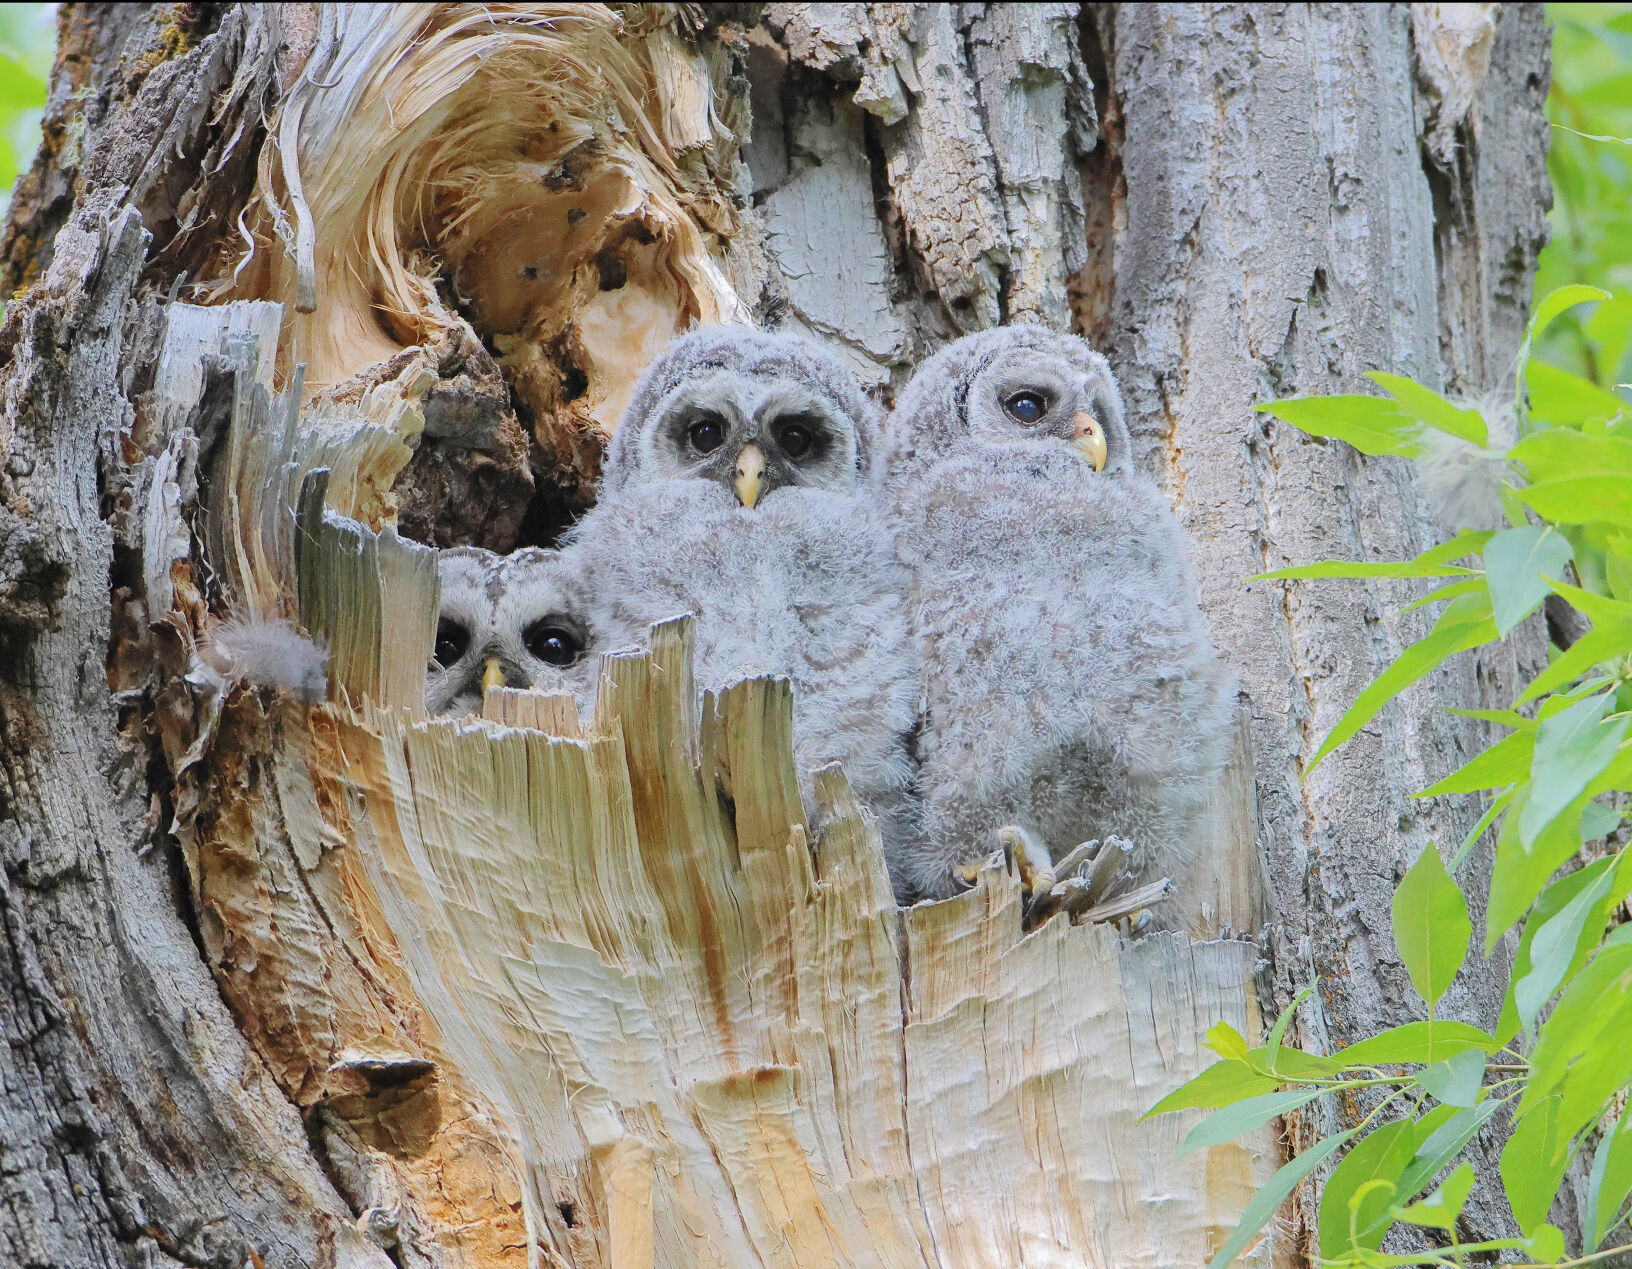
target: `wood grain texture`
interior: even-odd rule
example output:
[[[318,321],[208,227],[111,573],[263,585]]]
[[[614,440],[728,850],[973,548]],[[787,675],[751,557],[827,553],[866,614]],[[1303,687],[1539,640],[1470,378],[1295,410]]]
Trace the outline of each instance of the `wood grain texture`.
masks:
[[[994,865],[971,897],[897,914],[876,837],[836,770],[823,777],[823,826],[812,854],[790,757],[787,686],[749,682],[696,709],[684,625],[657,629],[652,652],[604,660],[602,706],[581,737],[484,724],[406,721],[382,711],[340,725],[346,754],[340,776],[374,812],[362,861],[383,919],[397,933],[414,992],[436,1029],[438,1070],[466,1072],[483,1092],[525,1178],[532,1233],[574,1264],[1183,1265],[1205,1259],[1278,1159],[1270,1136],[1172,1161],[1194,1114],[1138,1126],[1141,1109],[1210,1060],[1197,1039],[1212,1019],[1255,1031],[1254,946],[1159,935],[1125,946],[1111,929],[1056,920],[1023,937],[1017,877]]]

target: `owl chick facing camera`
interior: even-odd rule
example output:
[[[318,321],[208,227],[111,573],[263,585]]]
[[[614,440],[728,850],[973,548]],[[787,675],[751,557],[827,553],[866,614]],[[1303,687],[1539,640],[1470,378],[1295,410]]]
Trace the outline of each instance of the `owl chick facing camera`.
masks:
[[[793,747],[807,807],[812,807],[812,773],[829,762],[840,761],[858,797],[878,820],[889,852],[905,851],[917,827],[907,737],[914,725],[917,682],[906,610],[907,584],[869,480],[880,437],[879,414],[852,373],[833,355],[808,339],[741,328],[713,328],[682,336],[647,370],[612,441],[597,504],[570,532],[562,550],[592,581],[588,624],[598,650],[645,645],[651,625],[688,612],[695,617],[695,671],[699,691],[718,691],[747,677],[786,677],[794,692]]]
[[[920,670],[922,715],[916,741],[924,831],[891,863],[898,890],[916,898],[943,898],[967,885],[966,864],[991,852],[1001,830],[1045,866],[1087,841],[1117,836],[1133,840],[1150,879],[1175,872],[1197,848],[1204,810],[1225,763],[1236,688],[1212,647],[1189,578],[1181,530],[1162,492],[1134,468],[1122,400],[1106,360],[1081,339],[1017,326],[966,336],[923,363],[905,390],[888,422],[879,488],[893,515],[897,558],[911,574],[911,620]]]

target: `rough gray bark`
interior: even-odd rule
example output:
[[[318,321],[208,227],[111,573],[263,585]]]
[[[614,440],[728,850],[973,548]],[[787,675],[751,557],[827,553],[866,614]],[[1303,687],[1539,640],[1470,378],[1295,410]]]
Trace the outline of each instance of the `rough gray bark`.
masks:
[[[1539,9],[1507,8],[1482,99],[1487,142],[1462,124],[1452,172],[1443,171],[1418,137],[1423,120],[1413,109],[1412,14],[1388,7],[1189,10],[1119,7],[1106,34],[1122,128],[1110,141],[1128,193],[1118,218],[1108,341],[1151,457],[1189,531],[1205,609],[1252,705],[1263,847],[1275,895],[1281,992],[1315,979],[1319,1003],[1301,1018],[1305,1043],[1332,1048],[1420,1015],[1388,930],[1393,885],[1418,852],[1436,842],[1454,849],[1480,813],[1471,799],[1422,803],[1408,796],[1462,764],[1478,746],[1478,726],[1435,708],[1444,703],[1511,700],[1515,663],[1537,665],[1541,633],[1533,628],[1502,654],[1459,660],[1412,691],[1304,781],[1304,767],[1327,732],[1376,672],[1431,624],[1426,614],[1394,615],[1419,589],[1404,585],[1242,583],[1250,573],[1323,558],[1407,559],[1444,535],[1403,461],[1364,459],[1342,445],[1320,445],[1251,408],[1264,399],[1360,389],[1364,371],[1377,367],[1476,396],[1500,385],[1519,346],[1536,252],[1544,241],[1546,32]],[[1471,1022],[1492,1026],[1506,981],[1506,956],[1473,960],[1450,1006]],[[1499,1228],[1498,1199],[1478,1208],[1478,1218]],[[1495,1175],[1490,1140],[1482,1174]]]
[[[1361,388],[1365,369],[1384,368],[1474,396],[1499,384],[1517,347],[1544,228],[1547,37],[1539,5],[1505,6],[1482,83],[1463,101],[1419,67],[1410,9],[1383,7],[768,4],[760,25],[729,42],[756,120],[741,189],[763,234],[762,318],[799,324],[843,346],[886,393],[921,355],[962,331],[1020,318],[1074,326],[1107,348],[1121,376],[1148,469],[1163,481],[1187,527],[1201,596],[1251,714],[1261,849],[1270,878],[1277,1001],[1315,977],[1321,993],[1298,1020],[1304,1044],[1333,1047],[1414,1015],[1386,915],[1395,879],[1422,847],[1459,841],[1480,808],[1408,798],[1467,758],[1478,733],[1433,706],[1499,696],[1540,653],[1539,634],[1428,679],[1305,782],[1302,771],[1332,721],[1427,620],[1395,616],[1405,585],[1242,583],[1259,570],[1330,556],[1404,557],[1440,532],[1404,464],[1313,442],[1251,409],[1266,398]],[[0,1170],[0,1258],[31,1265],[384,1263],[354,1225],[345,1160],[319,1155],[294,1103],[241,1032],[202,953],[169,825],[173,809],[155,689],[176,654],[140,603],[144,540],[125,514],[165,438],[139,408],[163,334],[159,298],[217,266],[250,195],[264,117],[322,39],[318,6],[68,5],[42,157],[20,186],[3,247],[6,291],[28,287],[1,327],[0,454],[0,909],[4,914],[0,1134],[15,1165]],[[404,524],[435,543],[545,541],[569,513],[549,456],[524,437],[489,352],[473,346],[439,364],[422,447],[403,479]],[[1472,967],[1453,1000],[1463,1017],[1491,1022],[1506,970],[1501,956]],[[698,41],[758,6],[713,6]],[[1506,1219],[1489,1199],[1473,1210],[1488,1233]]]

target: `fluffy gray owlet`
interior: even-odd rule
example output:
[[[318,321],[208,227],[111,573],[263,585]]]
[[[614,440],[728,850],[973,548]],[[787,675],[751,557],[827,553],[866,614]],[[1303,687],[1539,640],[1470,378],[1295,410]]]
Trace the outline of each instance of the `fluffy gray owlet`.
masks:
[[[480,711],[484,686],[502,686],[578,692],[594,670],[585,652],[588,640],[584,614],[588,604],[584,580],[560,552],[530,547],[504,557],[474,546],[440,551],[441,598],[436,639],[426,685],[427,708],[435,715],[456,715]]]
[[[1015,824],[1057,859],[1083,841],[1114,834],[1134,839],[1147,876],[1160,877],[1184,859],[1226,755],[1234,685],[1215,655],[1191,589],[1179,527],[1161,491],[1133,469],[1122,401],[1106,361],[1078,338],[1020,326],[960,339],[921,366],[889,419],[883,481],[896,515],[897,556],[913,573],[913,626],[921,664],[923,713],[917,743],[925,834],[896,865],[917,897],[941,897],[960,889],[954,868],[991,853],[998,828]]]
[[[573,529],[564,549],[592,580],[591,644],[598,651],[646,643],[651,624],[688,612],[696,615],[696,673],[700,690],[718,690],[750,676],[786,677],[794,689],[794,755],[808,803],[812,769],[837,759],[890,842],[900,842],[914,823],[906,736],[914,723],[917,686],[905,608],[906,575],[894,561],[884,522],[866,479],[879,441],[877,413],[852,374],[828,352],[803,339],[738,327],[706,329],[681,337],[654,363],[637,389],[610,448],[599,502]]]

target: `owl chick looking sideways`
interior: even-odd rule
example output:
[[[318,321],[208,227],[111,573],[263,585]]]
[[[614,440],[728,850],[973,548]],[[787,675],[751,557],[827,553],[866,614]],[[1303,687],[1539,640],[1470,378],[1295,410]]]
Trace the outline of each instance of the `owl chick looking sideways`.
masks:
[[[530,547],[505,557],[477,547],[459,547],[438,552],[441,598],[436,637],[426,683],[427,708],[434,715],[458,715],[481,710],[484,688],[491,686],[569,691],[584,696],[594,669],[585,653],[589,641],[584,615],[588,603],[584,580],[571,561],[556,551]]]
[[[682,335],[648,370],[619,426],[608,456],[598,504],[573,529],[564,548],[591,580],[590,626],[597,651],[647,643],[650,625],[684,613],[695,614],[697,686],[712,691],[754,676],[786,677],[794,687],[794,755],[808,803],[812,770],[836,759],[890,841],[903,842],[913,819],[906,735],[914,724],[916,685],[905,607],[906,576],[893,559],[884,518],[866,480],[879,440],[878,413],[848,368],[817,344],[791,336],[732,326]]]
[[[924,832],[891,867],[914,897],[941,898],[963,887],[958,868],[992,853],[1000,830],[1013,826],[1023,842],[1059,858],[1084,841],[1114,834],[1133,839],[1149,878],[1169,872],[1194,849],[1204,806],[1225,760],[1234,685],[1215,655],[1190,586],[1181,531],[1161,491],[1133,469],[1121,397],[1105,360],[1079,338],[1018,326],[966,336],[921,365],[889,420],[881,483],[895,514],[896,555],[912,574],[912,622],[920,665],[922,714],[917,741]]]

